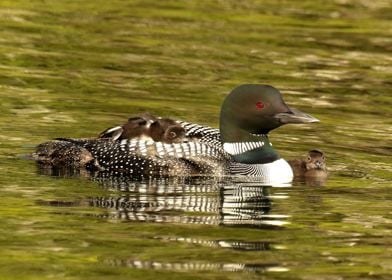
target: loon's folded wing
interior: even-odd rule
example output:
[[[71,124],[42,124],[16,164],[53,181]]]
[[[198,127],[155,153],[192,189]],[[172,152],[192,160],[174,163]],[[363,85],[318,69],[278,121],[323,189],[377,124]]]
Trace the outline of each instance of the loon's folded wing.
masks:
[[[185,134],[187,138],[200,140],[198,141],[206,143],[216,147],[220,147],[222,146],[221,142],[220,133],[219,129],[213,128],[206,126],[201,125],[187,122],[183,121],[178,121],[178,122],[185,130]]]

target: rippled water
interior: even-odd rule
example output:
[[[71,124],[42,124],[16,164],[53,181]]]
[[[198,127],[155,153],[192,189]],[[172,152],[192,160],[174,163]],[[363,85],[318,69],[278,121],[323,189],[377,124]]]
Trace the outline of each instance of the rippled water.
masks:
[[[2,200],[0,207],[0,278],[9,279],[131,279],[389,279],[392,273],[391,230],[392,134],[392,112],[391,3],[383,0],[281,1],[119,1],[0,1],[0,193]],[[291,187],[273,187],[236,181],[229,178],[166,178],[144,179],[110,178],[41,170],[24,156],[34,150],[34,145],[55,137],[93,137],[108,127],[124,122],[130,115],[145,111],[217,127],[219,108],[224,97],[233,87],[243,83],[264,83],[273,85],[281,90],[287,103],[321,119],[321,124],[285,126],[271,133],[270,137],[276,149],[286,158],[300,157],[314,147],[326,152],[330,175],[324,186],[296,181]]]

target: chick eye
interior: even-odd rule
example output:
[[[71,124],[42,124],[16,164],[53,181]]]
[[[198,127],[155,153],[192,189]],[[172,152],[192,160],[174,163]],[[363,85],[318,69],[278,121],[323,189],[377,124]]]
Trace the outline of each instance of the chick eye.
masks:
[[[311,161],[311,157],[309,155],[307,158],[307,161]]]
[[[256,103],[256,108],[259,110],[263,109],[265,106],[263,102],[260,101]]]
[[[176,133],[174,132],[170,132],[170,135],[172,138],[176,137]]]

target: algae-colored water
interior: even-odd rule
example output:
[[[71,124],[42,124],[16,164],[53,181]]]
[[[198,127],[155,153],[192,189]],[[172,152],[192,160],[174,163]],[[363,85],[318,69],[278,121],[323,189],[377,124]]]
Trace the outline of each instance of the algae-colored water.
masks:
[[[0,0],[0,193],[0,279],[364,279],[390,279],[392,275],[391,226],[392,136],[392,45],[391,2],[382,0],[288,1],[8,1]],[[243,83],[269,83],[281,90],[287,103],[321,119],[320,124],[283,126],[270,134],[271,141],[284,158],[301,157],[308,149],[319,148],[326,153],[331,176],[323,187],[314,187],[298,183],[286,188],[244,186],[239,189],[233,183],[210,178],[129,181],[93,179],[83,174],[79,176],[47,176],[22,156],[33,151],[35,145],[55,137],[91,137],[111,126],[123,123],[130,116],[144,111],[217,127],[220,105],[225,95],[234,87]]]

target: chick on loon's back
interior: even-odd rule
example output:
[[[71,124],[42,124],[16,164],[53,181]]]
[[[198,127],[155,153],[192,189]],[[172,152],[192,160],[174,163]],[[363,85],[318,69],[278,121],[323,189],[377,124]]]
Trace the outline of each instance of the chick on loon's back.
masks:
[[[114,140],[121,139],[136,139],[134,138],[143,139],[145,138],[154,140],[155,142],[174,143],[178,143],[184,141],[185,133],[185,129],[174,120],[167,118],[162,118],[156,117],[148,113],[145,113],[139,116],[129,118],[127,122],[121,126],[112,127],[107,129],[99,134],[99,138],[110,138]]]

